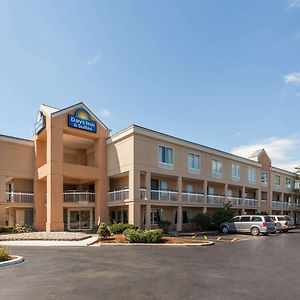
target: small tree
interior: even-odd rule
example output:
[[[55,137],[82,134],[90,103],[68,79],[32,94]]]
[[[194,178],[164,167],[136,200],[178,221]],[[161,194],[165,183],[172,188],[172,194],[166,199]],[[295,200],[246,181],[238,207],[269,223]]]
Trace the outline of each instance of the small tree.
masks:
[[[225,203],[223,208],[217,209],[212,216],[212,221],[215,227],[218,228],[219,228],[220,224],[231,219],[234,215],[234,213],[231,208],[231,204],[229,203]]]
[[[170,221],[166,220],[160,220],[158,224],[158,227],[163,230],[163,231],[165,234],[169,232],[169,228],[172,223]]]
[[[110,234],[107,224],[103,222],[102,221],[99,225],[97,232],[99,235],[99,236],[102,240],[108,237]]]
[[[199,230],[210,230],[212,226],[212,220],[210,215],[205,213],[199,213],[196,215],[190,220],[193,225],[197,225],[195,226],[201,229]]]

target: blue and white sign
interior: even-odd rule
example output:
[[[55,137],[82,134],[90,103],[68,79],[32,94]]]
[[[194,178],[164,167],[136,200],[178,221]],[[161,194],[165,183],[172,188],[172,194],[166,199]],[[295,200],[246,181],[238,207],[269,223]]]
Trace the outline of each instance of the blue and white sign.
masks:
[[[46,124],[45,117],[44,115],[40,110],[37,115],[37,117],[36,122],[34,127],[34,131],[36,135],[38,134],[45,128]]]
[[[89,131],[95,133],[97,132],[97,123],[94,121],[92,121],[90,115],[86,110],[82,109],[78,109],[75,113],[74,115],[68,115],[68,126],[70,127],[77,128],[83,130]]]

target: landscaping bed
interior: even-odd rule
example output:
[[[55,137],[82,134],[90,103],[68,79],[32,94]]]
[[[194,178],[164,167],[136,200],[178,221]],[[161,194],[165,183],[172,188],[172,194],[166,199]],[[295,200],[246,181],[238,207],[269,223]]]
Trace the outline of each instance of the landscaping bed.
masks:
[[[13,241],[32,240],[36,240],[55,241],[78,241],[86,239],[92,236],[90,235],[85,233],[79,232],[28,232],[26,233],[1,233],[0,236],[0,241]]]
[[[155,243],[158,244],[203,244],[207,243],[207,240],[202,240],[189,238],[179,237],[163,236],[160,243]],[[103,239],[98,238],[100,239],[95,243],[113,244],[117,244],[121,243],[122,244],[130,244],[130,242],[126,240],[126,239],[125,235],[121,234],[117,234]]]

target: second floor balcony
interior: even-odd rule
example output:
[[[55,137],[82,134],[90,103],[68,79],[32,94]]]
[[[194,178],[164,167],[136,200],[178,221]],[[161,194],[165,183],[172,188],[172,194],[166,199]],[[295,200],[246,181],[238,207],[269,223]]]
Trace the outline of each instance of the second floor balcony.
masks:
[[[70,203],[77,204],[75,203],[82,204],[95,203],[95,193],[93,192],[87,192],[89,191],[83,192],[74,191],[70,192],[65,192],[63,193],[64,203]]]
[[[12,191],[10,192],[6,192],[6,199],[5,199],[7,203],[22,203],[33,204],[34,200],[34,193],[30,193],[16,192]]]

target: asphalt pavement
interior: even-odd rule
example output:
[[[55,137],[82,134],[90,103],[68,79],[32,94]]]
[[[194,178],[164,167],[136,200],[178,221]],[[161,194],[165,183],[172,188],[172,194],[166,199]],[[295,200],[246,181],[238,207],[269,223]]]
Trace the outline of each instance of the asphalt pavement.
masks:
[[[84,299],[209,299],[215,300],[251,299],[299,299],[300,291],[299,279],[300,275],[300,231],[266,236],[261,236],[232,243],[216,242],[214,246],[204,247],[133,247],[112,246],[94,247],[8,247],[11,254],[22,255],[26,261],[18,265],[0,269],[0,299],[11,300],[28,299],[32,300],[55,299],[71,300]]]

